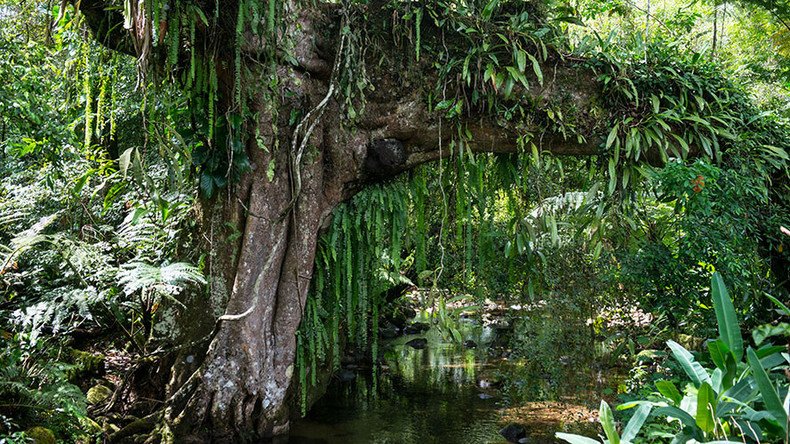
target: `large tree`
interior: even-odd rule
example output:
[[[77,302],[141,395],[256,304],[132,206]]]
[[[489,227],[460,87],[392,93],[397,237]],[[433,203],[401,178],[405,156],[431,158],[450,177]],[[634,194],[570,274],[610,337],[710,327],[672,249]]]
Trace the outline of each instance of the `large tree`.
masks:
[[[179,359],[174,367],[162,421],[177,436],[211,437],[218,440],[251,439],[287,433],[298,328],[311,279],[318,236],[335,207],[368,184],[384,181],[420,164],[449,156],[452,140],[478,151],[506,153],[532,149],[563,155],[609,155],[616,159],[611,174],[629,167],[619,160],[660,162],[673,152],[679,156],[718,149],[717,121],[706,122],[713,136],[704,137],[694,121],[662,122],[644,133],[645,143],[634,148],[630,129],[671,107],[696,108],[698,101],[668,102],[665,97],[678,97],[678,84],[656,85],[655,100],[633,98],[615,65],[563,55],[557,44],[562,34],[546,20],[542,4],[513,1],[371,2],[158,0],[73,0],[96,39],[108,47],[137,57],[141,76],[178,83],[190,96],[196,126],[206,139],[196,158],[201,165],[200,185],[204,195],[202,230],[210,254],[211,299],[206,303],[195,302],[180,322],[188,327],[183,356],[200,349],[200,359]],[[697,120],[722,111],[720,107],[699,105]],[[714,103],[706,90],[696,92],[705,103]],[[627,186],[619,179],[610,188],[610,193]],[[668,137],[673,131],[684,139]]]

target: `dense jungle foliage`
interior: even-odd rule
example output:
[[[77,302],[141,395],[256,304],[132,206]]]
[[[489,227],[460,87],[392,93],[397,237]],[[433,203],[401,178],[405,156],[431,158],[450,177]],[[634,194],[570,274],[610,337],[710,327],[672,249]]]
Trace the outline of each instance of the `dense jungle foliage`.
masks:
[[[510,314],[509,359],[561,386],[567,369],[593,362],[624,380],[600,405],[599,417],[605,442],[789,442],[790,382],[790,7],[783,2],[687,0],[552,0],[539,4],[501,0],[388,2],[395,13],[382,24],[364,15],[368,1],[344,1],[344,31],[333,74],[349,125],[365,113],[365,95],[371,92],[366,63],[383,43],[373,31],[377,25],[406,44],[405,64],[427,63],[433,70],[424,98],[450,136],[439,144],[450,155],[369,187],[337,208],[320,238],[311,286],[297,337],[295,404],[303,416],[350,349],[377,364],[384,332],[396,317],[411,316],[407,291],[422,294],[417,308],[446,341],[461,343],[460,316],[482,317],[492,299],[506,306],[541,307],[540,319]],[[272,64],[260,92],[243,78],[241,42],[245,23],[255,24],[261,35],[278,35],[281,3],[243,0],[235,13],[236,35],[215,38],[235,40],[234,66],[216,67],[211,45],[195,45],[195,29],[217,25],[221,6],[213,17],[191,2],[148,2],[160,59],[131,58],[98,43],[69,2],[0,0],[0,249],[0,442],[102,442],[162,406],[156,369],[181,347],[176,313],[210,293],[208,250],[198,228],[202,205],[224,192],[252,168],[243,151],[250,139],[266,150],[282,149],[244,132],[248,97],[277,91],[276,59],[287,58],[288,48],[268,48],[257,63]],[[556,82],[549,65],[571,60],[593,73],[601,101],[592,104],[570,94],[538,113],[520,97],[533,86]],[[516,153],[476,153],[464,119],[475,112],[518,132]],[[561,156],[539,148],[543,132],[551,131],[582,142],[582,127],[604,135],[594,156]],[[233,97],[218,98],[218,78],[231,72]],[[535,393],[511,380],[514,405]],[[297,134],[308,117],[294,112],[286,119]],[[576,435],[557,434],[572,443],[599,442]],[[117,5],[130,18],[130,0]],[[648,323],[623,321],[648,316]],[[462,36],[448,43],[444,34]]]

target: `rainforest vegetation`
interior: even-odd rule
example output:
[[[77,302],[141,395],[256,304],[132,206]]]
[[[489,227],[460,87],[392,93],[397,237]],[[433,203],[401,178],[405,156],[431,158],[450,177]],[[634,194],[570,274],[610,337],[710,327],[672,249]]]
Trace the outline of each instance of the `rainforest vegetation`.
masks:
[[[631,443],[790,443],[790,3],[771,0],[0,0],[0,443],[109,442],[483,443],[510,442]]]

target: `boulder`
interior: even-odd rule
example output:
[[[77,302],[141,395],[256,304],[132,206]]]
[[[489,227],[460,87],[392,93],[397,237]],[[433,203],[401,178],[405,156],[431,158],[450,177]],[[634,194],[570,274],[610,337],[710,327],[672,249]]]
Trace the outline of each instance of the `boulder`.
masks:
[[[416,349],[423,349],[427,347],[427,339],[423,338],[416,338],[407,342],[405,345],[409,346]]]
[[[341,382],[350,382],[354,380],[357,376],[355,372],[351,370],[347,369],[341,369],[338,373],[337,375]]]
[[[404,334],[409,335],[416,334],[420,334],[430,329],[430,325],[426,323],[420,322],[415,322],[406,326],[405,326],[403,330]]]
[[[399,336],[399,330],[396,326],[386,320],[379,329],[379,336],[384,339],[392,339]]]
[[[522,442],[519,440],[526,439],[526,430],[522,426],[515,424],[510,424],[500,430],[499,434],[505,438],[508,442],[517,443]]]
[[[108,399],[112,396],[113,392],[110,388],[102,384],[98,384],[90,388],[87,393],[87,402],[92,405],[100,404]]]
[[[29,429],[25,431],[25,436],[35,444],[56,444],[56,438],[54,434],[51,430],[44,427],[37,426]]]

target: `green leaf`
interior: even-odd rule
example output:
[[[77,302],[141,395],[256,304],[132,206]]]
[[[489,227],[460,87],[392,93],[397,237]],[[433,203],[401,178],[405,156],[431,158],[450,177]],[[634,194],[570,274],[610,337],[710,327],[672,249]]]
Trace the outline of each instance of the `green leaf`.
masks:
[[[721,339],[718,339],[707,343],[711,358],[721,373],[722,377],[722,389],[727,390],[734,384],[737,374],[737,363],[734,358],[728,347]]]
[[[484,21],[488,21],[491,17],[499,2],[499,0],[490,0],[486,6],[484,8],[481,15]]]
[[[717,272],[713,274],[711,282],[711,289],[714,308],[716,314],[720,336],[720,339],[726,344],[733,356],[736,362],[740,362],[743,357],[743,342],[735,310],[728,292],[720,273]]]
[[[532,63],[533,70],[537,78],[540,85],[543,86],[543,75],[542,70],[540,66],[540,64],[536,58],[530,54],[527,54]]]
[[[722,440],[719,440],[715,441],[708,441],[702,444],[742,444],[742,441],[736,441]]]
[[[761,395],[766,408],[771,415],[776,419],[783,430],[787,430],[788,415],[784,408],[777,392],[770,380],[757,355],[753,349],[749,347],[747,353],[748,362],[750,366],[757,386]]]
[[[673,133],[670,133],[672,137],[676,139],[680,145],[682,149],[681,155],[685,158],[687,155],[690,149],[688,143],[681,137]]]
[[[654,413],[657,415],[661,416],[661,415],[677,419],[686,426],[696,429],[697,425],[695,420],[690,414],[683,410],[677,407],[671,406],[664,406],[656,409]]]
[[[200,19],[204,26],[208,27],[209,25],[208,19],[200,7],[196,5],[194,5],[192,9],[193,13]]]
[[[767,324],[759,326],[752,331],[752,336],[754,339],[755,345],[760,346],[767,339],[774,336],[790,336],[790,324],[786,323],[779,323],[776,325]]]
[[[134,150],[131,164],[134,176],[134,178],[139,184],[143,184],[145,179],[144,174],[144,170],[141,156],[139,150]]]
[[[655,383],[657,390],[664,396],[672,401],[676,406],[679,405],[682,399],[682,395],[677,388],[673,382],[664,380],[660,380]]]
[[[526,67],[526,59],[527,55],[525,51],[524,51],[520,49],[516,51],[516,60],[519,71],[523,73],[525,71]]]
[[[722,395],[722,399],[734,400],[742,403],[749,399],[755,391],[752,386],[750,378],[744,378],[732,387],[726,390]]]
[[[449,100],[444,100],[435,105],[435,110],[440,111],[449,109],[450,107],[454,105],[455,101],[455,99],[447,99]]]
[[[90,169],[75,180],[75,184],[72,190],[73,194],[80,194],[82,190],[88,182],[91,177],[96,173],[96,169]]]
[[[615,166],[615,161],[614,157],[609,159],[608,168],[609,177],[608,194],[611,195],[614,193],[616,187],[617,179],[616,171]]]
[[[606,149],[608,149],[614,142],[618,134],[619,126],[619,122],[612,127],[612,128],[607,138],[606,145]]]
[[[713,341],[708,341],[707,345],[711,358],[716,366],[718,368],[724,370],[726,367],[726,355],[730,353],[729,349],[725,343],[720,339]]]
[[[602,426],[610,444],[620,444],[620,438],[617,432],[611,408],[606,402],[602,400],[599,409],[599,418]]]
[[[556,438],[561,439],[569,443],[574,444],[600,444],[600,442],[596,440],[579,435],[558,432],[554,434]]]
[[[675,358],[692,381],[697,388],[704,383],[711,383],[710,377],[705,369],[697,362],[696,362],[691,353],[675,341],[670,340],[666,342],[670,348]]]
[[[121,192],[125,190],[126,186],[126,182],[120,182],[113,185],[107,193],[103,201],[103,211],[105,212],[110,209],[116,198]]]
[[[211,198],[215,190],[214,181],[210,174],[207,172],[203,172],[200,177],[199,183],[200,189],[203,194],[206,198]]]
[[[716,395],[711,385],[707,383],[703,383],[699,388],[697,398],[696,423],[704,432],[709,433],[713,431],[716,425],[715,420]]]
[[[651,100],[654,114],[658,114],[660,111],[660,102],[658,97],[654,95],[651,95]]]
[[[769,145],[763,145],[763,150],[773,156],[783,160],[790,160],[790,156],[784,149],[777,147]]]
[[[551,238],[553,246],[554,245],[558,245],[559,243],[558,229],[556,220],[554,216],[549,214],[548,218],[549,218],[548,222],[550,226]]]
[[[766,293],[765,292],[765,296],[781,309],[784,313],[785,315],[790,316],[790,308],[773,296]]]
[[[513,79],[518,81],[526,88],[530,88],[527,80],[523,73],[519,71],[516,67],[508,66],[505,68]]]
[[[633,442],[646,420],[649,416],[653,406],[649,404],[642,404],[634,414],[623,430],[622,440],[628,442]]]

